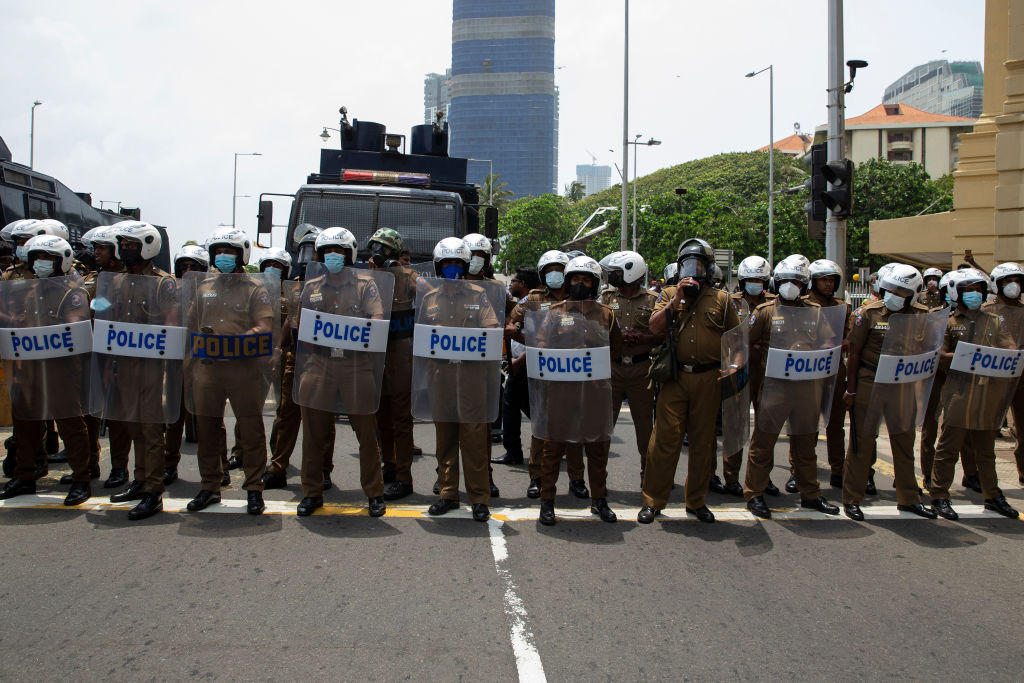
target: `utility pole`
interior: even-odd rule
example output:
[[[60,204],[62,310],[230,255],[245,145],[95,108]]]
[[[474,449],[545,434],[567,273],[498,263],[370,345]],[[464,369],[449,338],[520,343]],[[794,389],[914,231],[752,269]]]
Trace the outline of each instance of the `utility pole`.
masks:
[[[843,144],[845,115],[844,110],[844,51],[843,28],[843,0],[829,0],[828,9],[828,110],[827,161],[838,161],[844,158]],[[830,209],[827,217],[825,242],[826,258],[836,263],[845,273],[846,269],[847,223],[846,218],[837,218]]]
[[[627,216],[628,194],[626,185],[628,177],[628,117],[629,101],[628,97],[629,51],[629,0],[625,0],[624,47],[624,103],[622,146],[622,171],[621,212],[620,251],[627,251],[627,241],[628,227]]]

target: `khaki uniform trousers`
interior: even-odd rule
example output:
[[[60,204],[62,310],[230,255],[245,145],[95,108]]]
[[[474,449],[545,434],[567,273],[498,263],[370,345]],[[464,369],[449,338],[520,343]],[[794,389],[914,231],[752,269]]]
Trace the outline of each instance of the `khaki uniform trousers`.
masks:
[[[641,480],[645,469],[646,453],[653,427],[654,402],[655,394],[648,375],[651,364],[650,360],[628,365],[612,362],[611,374],[613,418],[616,423],[624,399],[628,401],[636,439],[636,445],[640,460]]]
[[[723,467],[723,479],[726,484],[738,482],[743,459],[743,447],[739,450],[732,454],[723,453],[722,459]],[[757,418],[760,407],[760,388],[763,383],[763,378],[759,378],[755,381],[751,380],[750,387],[751,404],[754,410],[754,424],[757,425]],[[717,455],[713,458],[712,465],[712,475],[717,474]],[[717,441],[714,448],[717,454]]]
[[[319,498],[323,496],[323,480],[328,462],[324,455],[333,455],[335,440],[335,417],[333,413],[302,406],[301,415],[303,443],[302,450],[301,483],[304,497]],[[356,435],[359,446],[360,474],[360,484],[367,498],[380,497],[383,493],[383,483],[379,453],[376,440],[376,418],[372,415],[349,415],[348,420]]]
[[[1014,453],[1019,479],[1024,480],[1024,432],[1024,399],[1024,385],[1019,384],[1010,406],[1016,433],[1016,443]]]
[[[73,481],[88,483],[91,479],[89,468],[90,462],[90,452],[88,428],[83,416],[55,419],[58,433],[64,445],[68,463],[72,470]],[[34,482],[37,461],[46,459],[43,442],[46,427],[44,421],[14,419],[12,423],[18,445],[14,478]]]
[[[99,462],[101,451],[101,447],[99,441],[99,436],[101,424],[101,419],[92,415],[83,416],[87,426],[90,455],[90,468],[99,468]]]
[[[680,371],[678,381],[669,381],[662,384],[657,403],[655,425],[647,451],[647,461],[642,489],[644,506],[662,510],[667,504],[680,454],[684,433],[688,438],[688,464],[684,495],[686,508],[694,510],[704,505],[715,453],[715,432],[716,416],[721,400],[721,391],[718,372],[712,371],[696,374],[691,374]]]
[[[757,496],[762,496],[770,480],[770,475],[774,465],[774,449],[780,434],[761,431],[755,427],[750,444],[744,487],[744,497],[748,501]],[[789,435],[790,451],[790,463],[802,501],[815,501],[821,494],[817,473],[817,457],[815,451],[817,433]]]
[[[169,469],[176,470],[180,462],[181,456],[180,452],[186,420],[192,420],[196,418],[186,410],[184,394],[182,396],[179,417],[175,423],[166,425],[164,435],[164,466]],[[220,443],[219,450],[222,454],[222,466],[227,469],[227,458],[226,429],[221,421],[220,428]]]
[[[412,338],[389,339],[384,372],[380,405],[377,415],[377,426],[380,437],[380,447],[385,469],[394,473],[396,480],[412,484],[413,440],[413,420],[411,412],[412,354]]]
[[[567,473],[570,481],[583,479],[585,472],[583,457],[583,447],[579,444],[567,444],[565,455]],[[528,466],[528,473],[531,480],[542,479],[542,456],[546,441],[531,435],[530,452]]]
[[[273,476],[285,476],[296,444],[301,426],[302,415],[299,407],[293,400],[293,383],[295,372],[295,351],[287,351],[284,356],[281,383],[281,400],[275,415],[269,440],[270,458],[269,473]],[[326,461],[332,463],[332,458]],[[330,439],[333,441],[333,432]]]
[[[864,422],[873,388],[874,374],[868,370],[859,371],[854,409],[855,427],[858,439],[858,449],[848,451],[843,472],[843,504],[860,505],[865,495],[866,486],[876,454],[876,437],[869,434]],[[911,505],[922,502],[915,474],[914,447],[916,428],[900,434],[889,435],[895,473],[894,484],[899,505]]]
[[[541,482],[540,499],[545,500],[553,500],[556,493],[556,486],[563,456],[568,457],[569,452],[586,453],[587,463],[586,471],[589,478],[591,498],[607,498],[607,464],[611,441],[594,442],[585,444],[544,441],[541,459]]]
[[[107,420],[107,430],[110,453],[111,467],[115,469],[128,469],[130,455],[133,443],[131,430],[126,422]],[[136,470],[140,469],[136,464]]]
[[[436,454],[438,465],[438,485],[440,498],[457,501],[459,497],[459,460],[461,451],[461,462],[467,494],[471,503],[488,503],[490,495],[487,454],[487,441],[490,436],[490,423],[461,423],[439,422],[435,424],[436,438]]]
[[[955,467],[959,454],[971,451],[975,461],[976,475],[980,481],[984,498],[991,499],[1001,495],[995,465],[995,430],[969,430],[944,423],[940,429],[932,471],[932,486],[929,493],[933,499],[948,499],[955,474]]]
[[[145,492],[161,496],[165,489],[163,482],[163,474],[165,466],[164,447],[164,425],[157,423],[125,423],[127,427],[135,447],[135,470],[134,479],[143,483]]]
[[[936,374],[929,397],[921,430],[919,453],[921,470],[925,478],[930,478],[933,467],[936,440],[938,433],[938,416],[942,389],[944,382],[944,375]]]
[[[846,410],[843,398],[846,387],[846,364],[841,362],[837,375],[829,418],[826,424],[827,454],[828,461],[832,476],[842,476],[844,469],[846,446],[846,435],[845,430]]]

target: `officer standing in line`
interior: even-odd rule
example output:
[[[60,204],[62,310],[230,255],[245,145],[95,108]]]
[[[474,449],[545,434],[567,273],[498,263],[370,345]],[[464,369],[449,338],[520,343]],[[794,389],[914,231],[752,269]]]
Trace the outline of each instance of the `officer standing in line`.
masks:
[[[938,422],[939,402],[945,377],[945,373],[940,370],[936,372],[932,386],[921,431],[919,446],[919,454],[924,490],[931,489],[931,475],[935,450],[935,443],[938,432]],[[927,268],[923,274],[925,287],[917,297],[917,301],[933,310],[948,306],[944,290],[946,276],[938,268]]]
[[[880,269],[878,281],[881,300],[867,301],[855,311],[850,333],[847,386],[843,399],[847,408],[853,408],[854,425],[858,438],[858,447],[847,454],[843,476],[844,513],[850,518],[860,522],[865,518],[859,506],[866,492],[877,439],[869,437],[865,422],[878,363],[890,316],[895,313],[908,314],[925,314],[930,310],[915,299],[922,286],[922,277],[914,267],[904,264],[890,264]],[[890,435],[898,509],[931,519],[937,517],[934,509],[923,505],[915,476],[913,450],[917,430],[911,429],[902,434]]]
[[[186,505],[189,511],[196,512],[220,501],[223,473],[220,431],[223,427],[224,404],[229,400],[239,428],[245,476],[244,488],[247,492],[247,512],[257,516],[264,511],[262,475],[266,465],[266,441],[262,412],[265,395],[261,368],[266,364],[263,358],[216,359],[189,357],[186,361],[186,386],[191,386],[192,404],[197,418],[199,467],[202,480],[200,492]],[[243,231],[232,228],[222,228],[215,231],[207,241],[208,252],[219,273],[199,282],[189,305],[190,332],[207,338],[220,335],[230,337],[269,334],[274,330],[275,306],[262,282],[245,274],[252,244]],[[227,279],[231,273],[240,277]],[[235,314],[226,318],[225,311]]]
[[[1018,348],[1024,347],[1024,305],[1021,301],[1021,294],[1024,287],[1024,270],[1019,263],[1008,262],[996,266],[991,273],[991,285],[996,294],[996,300],[984,303],[981,309],[987,312],[993,312],[1002,317]],[[1024,383],[1018,382],[1010,407],[1016,432],[1016,440],[1014,454],[1020,483],[1024,485],[1024,407]]]
[[[767,260],[760,256],[752,255],[740,262],[737,269],[737,277],[741,290],[730,295],[730,299],[739,314],[741,306],[740,301],[745,302],[747,310],[752,312],[760,305],[775,299],[777,295],[767,292],[767,286],[771,278],[771,267]],[[713,464],[709,490],[721,494],[726,494],[743,497],[743,487],[739,482],[739,475],[743,459],[743,449],[732,454],[722,453],[724,483],[715,472],[717,468],[717,459]],[[759,406],[759,391],[764,378],[763,365],[750,366],[750,395],[756,417]],[[780,491],[769,478],[764,493],[774,496],[782,495]]]
[[[944,295],[940,292],[939,283],[943,275],[942,270],[932,267],[927,269],[923,272],[924,288],[918,295],[917,301],[923,304],[932,310],[940,308],[945,305]]]
[[[612,254],[603,268],[607,271],[610,288],[601,294],[600,302],[611,309],[621,331],[623,346],[620,356],[613,356],[611,380],[613,418],[616,422],[624,399],[628,401],[630,415],[633,422],[637,448],[640,459],[641,485],[645,469],[646,454],[653,428],[654,390],[649,375],[651,363],[650,356],[651,347],[662,339],[664,335],[652,335],[648,323],[658,296],[643,286],[649,268],[641,255],[630,250]],[[591,486],[591,494],[595,499],[604,497],[596,494]]]
[[[303,436],[301,469],[303,497],[297,508],[297,516],[308,516],[323,505],[323,492],[327,468],[332,461],[335,440],[335,410],[323,410],[326,406],[345,408],[359,446],[360,482],[368,501],[368,510],[371,518],[385,515],[380,452],[377,447],[376,420],[373,412],[360,413],[350,412],[360,400],[360,393],[373,394],[375,387],[373,361],[364,354],[353,352],[335,354],[333,349],[301,342],[305,345],[295,393],[302,415]],[[306,282],[302,291],[299,315],[311,315],[310,311],[302,312],[303,304],[334,315],[364,318],[383,319],[383,311],[380,296],[372,278],[353,275],[357,252],[356,238],[348,229],[331,226],[319,234],[315,242],[316,260],[324,264],[326,273]],[[324,459],[329,453],[331,461]]]
[[[525,353],[525,346],[511,338],[506,340],[509,347],[507,357],[509,361],[502,403],[502,436],[505,453],[501,456],[491,459],[491,463],[509,465],[522,465],[524,461],[521,436],[521,414],[530,417],[530,404],[527,375],[521,361],[517,362]],[[510,281],[509,292],[515,302],[525,299],[532,290],[538,288],[540,284],[536,269],[532,266],[519,266]],[[507,316],[511,317],[511,310]]]
[[[715,255],[711,245],[702,239],[692,238],[681,243],[677,253],[679,285],[664,289],[649,323],[652,334],[670,333],[675,342],[678,377],[662,384],[656,408],[656,421],[648,449],[643,488],[643,506],[637,517],[639,523],[651,523],[668,501],[684,436],[689,436],[688,468],[685,486],[685,508],[703,522],[715,522],[714,515],[705,504],[715,451],[715,421],[721,400],[720,371],[722,334],[740,323],[727,293],[711,288],[708,280]]]
[[[575,348],[558,343],[558,337],[563,335],[575,341],[581,336],[580,325],[566,326],[565,321],[574,319],[576,314],[582,315],[585,320],[596,323],[599,329],[607,331],[611,358],[615,359],[621,355],[624,342],[622,332],[612,309],[596,300],[600,283],[601,269],[597,262],[584,255],[569,260],[564,272],[569,300],[551,303],[545,323],[550,322],[537,334],[544,337],[545,346],[552,348]],[[577,445],[585,452],[588,464],[586,468],[592,496],[590,511],[603,521],[611,523],[617,521],[617,515],[607,506],[607,463],[610,446],[610,437]],[[555,525],[554,497],[562,458],[571,444],[549,438],[544,440],[541,458],[541,505],[539,520],[541,524]],[[549,419],[573,419],[572,415],[581,409],[582,405],[559,401],[557,394],[548,397]],[[579,397],[578,387],[571,386],[568,396]],[[610,397],[597,391],[598,400]],[[556,392],[563,387],[554,386],[546,389]],[[635,260],[632,267],[639,267]]]
[[[802,508],[814,509],[826,514],[838,515],[838,507],[829,503],[821,494],[817,473],[815,446],[817,439],[816,427],[821,410],[821,388],[815,384],[793,384],[792,395],[770,397],[775,403],[769,403],[767,395],[762,397],[761,411],[778,411],[774,420],[757,420],[750,444],[744,491],[748,509],[756,516],[767,519],[772,516],[763,495],[774,461],[775,445],[787,418],[790,424],[790,462],[796,487],[800,494]],[[759,366],[759,374],[765,374],[771,337],[776,334],[798,342],[804,350],[823,350],[818,345],[823,326],[829,325],[820,314],[816,314],[816,326],[803,335],[800,330],[787,330],[783,326],[788,322],[783,309],[807,308],[820,310],[822,306],[810,296],[805,296],[811,279],[811,270],[799,260],[791,257],[778,262],[774,271],[774,279],[779,295],[776,299],[759,305],[751,315],[749,337],[753,359],[751,364]],[[835,335],[837,340],[843,335],[841,330]]]
[[[984,498],[984,508],[1015,519],[1020,515],[1007,501],[998,485],[994,447],[996,431],[1004,416],[1007,403],[1013,394],[1004,397],[998,394],[1006,385],[1005,381],[954,371],[950,368],[943,391],[940,430],[933,466],[930,494],[936,512],[946,519],[957,520],[958,515],[950,504],[949,490],[954,478],[955,464],[966,440],[970,439]],[[1017,318],[1018,312],[998,307],[1002,300],[984,310],[983,303],[989,288],[988,277],[981,271],[969,268],[960,270],[960,276],[949,283],[951,298],[959,304],[950,317],[941,355],[943,365],[948,368],[959,342],[1003,349],[1019,348],[1005,317]],[[1020,290],[1011,286],[1010,294]],[[1011,279],[1007,273],[1001,279]],[[1019,327],[1019,320],[1011,324]]]
[[[548,309],[553,302],[565,300],[569,295],[566,289],[564,271],[570,260],[566,253],[556,250],[550,250],[542,254],[538,262],[537,271],[542,283],[540,288],[531,291],[513,310],[506,324],[505,338],[524,343],[522,330],[527,311]],[[583,449],[577,444],[569,444],[566,453],[566,468],[570,479],[569,490],[578,498],[588,498],[589,494],[584,480]],[[540,498],[541,482],[540,458],[543,447],[543,440],[531,435],[530,458],[528,465],[529,483],[526,495],[532,499]],[[512,362],[513,370],[518,372],[525,364],[526,359],[524,355]]]
[[[370,254],[369,269],[391,272],[395,279],[391,313],[391,318],[380,405],[376,417],[384,470],[383,475],[386,486],[382,497],[387,501],[399,500],[413,493],[412,464],[414,455],[413,432],[413,418],[411,412],[412,358],[412,338],[415,322],[416,272],[398,263],[399,256],[407,250],[402,236],[393,228],[381,227],[371,236],[367,244]]]

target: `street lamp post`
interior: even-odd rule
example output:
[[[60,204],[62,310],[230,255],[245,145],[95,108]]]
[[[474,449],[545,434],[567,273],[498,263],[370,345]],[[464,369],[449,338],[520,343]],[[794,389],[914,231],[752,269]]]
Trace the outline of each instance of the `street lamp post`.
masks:
[[[236,228],[236,200],[238,196],[237,193],[237,158],[240,156],[261,156],[261,153],[234,153],[234,163],[233,186],[232,215],[232,228]]]
[[[634,145],[634,176],[632,192],[633,192],[632,242],[632,250],[637,251],[637,203],[636,188],[638,175],[637,170],[637,147],[641,145],[653,146],[660,145],[662,141],[650,138],[645,142],[638,142],[642,134],[636,134],[633,142],[627,141],[627,145]]]
[[[488,177],[490,178],[488,188],[488,205],[493,207],[493,186],[494,182],[493,171],[493,161],[490,159],[486,159],[468,158],[467,161],[476,162],[485,162],[489,164],[489,172]]]
[[[626,183],[628,176],[628,120],[629,100],[628,96],[629,54],[629,0],[625,0],[624,35],[624,54],[623,103],[624,107],[623,120],[623,145],[622,172],[623,180],[621,194],[621,221],[620,250],[625,251],[627,244],[627,203],[628,199]]]
[[[773,158],[774,138],[773,115],[773,93],[774,85],[773,64],[758,71],[747,73],[746,77],[751,78],[767,70],[769,72],[770,84],[769,109],[769,207],[769,235],[768,260],[770,265],[774,265],[774,247],[773,242],[774,232],[774,228],[773,224],[774,220],[773,203],[774,193],[774,169]]]
[[[36,100],[33,104],[31,110],[30,140],[30,169],[34,168],[34,111],[36,107],[42,105],[41,101]]]

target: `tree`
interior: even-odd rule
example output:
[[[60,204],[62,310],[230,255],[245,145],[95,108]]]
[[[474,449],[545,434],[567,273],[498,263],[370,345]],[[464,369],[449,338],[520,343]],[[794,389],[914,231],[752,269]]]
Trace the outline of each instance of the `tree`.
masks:
[[[571,202],[576,202],[584,198],[586,192],[585,185],[578,181],[573,181],[565,185],[565,198]]]
[[[507,182],[499,182],[500,175],[495,174],[487,174],[484,179],[484,183],[479,192],[481,203],[493,205],[498,211],[500,216],[506,210],[511,199],[514,193],[507,189]]]
[[[576,226],[564,198],[554,194],[546,194],[538,197],[527,197],[511,203],[499,220],[499,239],[502,245],[496,261],[499,267],[507,267],[510,271],[521,265],[534,265],[545,251],[562,248],[562,244],[572,238]]]

